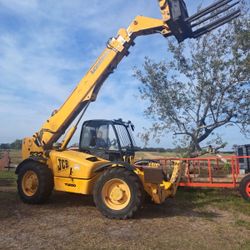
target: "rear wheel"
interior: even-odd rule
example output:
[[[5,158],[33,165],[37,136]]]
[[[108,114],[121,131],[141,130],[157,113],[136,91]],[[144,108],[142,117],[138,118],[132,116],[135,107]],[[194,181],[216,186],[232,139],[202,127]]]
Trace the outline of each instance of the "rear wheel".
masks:
[[[250,175],[245,176],[243,179],[242,179],[240,183],[239,190],[241,195],[245,200],[250,201]]]
[[[38,162],[32,161],[25,163],[24,164],[19,171],[18,176],[17,184],[18,190],[19,195],[23,202],[31,204],[40,204],[45,202],[49,197],[53,189],[53,177],[50,169],[45,165]]]
[[[94,200],[97,207],[101,212],[105,216],[109,218],[120,219],[127,219],[132,217],[139,209],[142,205],[143,197],[143,189],[140,181],[138,177],[135,173],[124,168],[111,168],[105,172],[99,179],[96,184],[94,190]]]

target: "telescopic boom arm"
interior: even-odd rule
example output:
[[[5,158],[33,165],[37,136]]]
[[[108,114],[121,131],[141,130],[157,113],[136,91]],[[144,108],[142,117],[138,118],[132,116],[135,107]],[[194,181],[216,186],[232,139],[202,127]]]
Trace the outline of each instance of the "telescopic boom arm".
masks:
[[[95,100],[100,89],[105,80],[114,70],[122,59],[129,54],[128,49],[134,45],[135,37],[159,33],[166,37],[174,35],[180,43],[187,38],[195,38],[208,32],[239,16],[240,11],[232,9],[240,2],[232,0],[221,0],[194,15],[189,17],[184,0],[158,0],[162,16],[162,20],[143,16],[137,16],[132,22],[127,29],[122,28],[118,32],[117,36],[109,40],[106,47],[96,61],[82,79],[62,106],[56,111],[52,115],[43,125],[39,131],[32,138],[26,138],[24,141],[23,157],[26,158],[32,150],[40,151],[52,149],[54,143],[63,135],[75,118],[79,115],[81,111],[86,109],[89,103]],[[72,127],[62,146],[65,147],[75,131],[76,127]],[[208,24],[207,23],[210,19],[214,20]],[[199,27],[193,31],[193,27]],[[231,1],[234,4],[228,5]]]
[[[165,34],[170,33],[167,26],[162,20],[140,16],[137,16],[127,29],[120,29],[117,36],[111,39],[107,42],[107,46],[71,94],[61,107],[45,122],[39,132],[35,136],[37,140],[38,144],[42,145],[45,149],[51,148],[53,143],[62,135],[72,122],[88,103],[95,100],[98,93],[105,79],[112,73],[124,56],[128,55],[128,49],[134,45],[134,40],[137,36],[157,33],[161,32]]]

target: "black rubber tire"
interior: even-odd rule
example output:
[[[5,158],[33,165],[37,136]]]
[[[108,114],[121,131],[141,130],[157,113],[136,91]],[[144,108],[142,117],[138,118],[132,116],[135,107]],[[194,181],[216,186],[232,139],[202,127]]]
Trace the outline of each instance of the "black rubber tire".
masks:
[[[144,198],[144,192],[143,187],[139,178],[134,172],[121,167],[116,167],[107,170],[102,174],[96,183],[94,189],[94,201],[96,206],[103,215],[109,218],[114,219],[127,219],[132,218],[135,214],[142,206]],[[131,194],[131,198],[127,206],[120,210],[115,210],[108,208],[102,198],[102,189],[105,183],[110,180],[115,178],[120,179],[124,181],[129,187]]]
[[[51,170],[45,165],[41,163],[34,161],[29,161],[31,162],[26,162],[21,168],[18,173],[18,177],[17,182],[18,193],[22,201],[29,204],[41,204],[47,201],[49,198],[53,189],[54,184],[53,180],[53,176]],[[27,196],[23,191],[22,186],[22,181],[23,177],[28,170],[34,171],[36,174],[38,178],[38,188],[35,194],[31,196]]]
[[[240,181],[239,190],[239,191],[241,195],[245,200],[249,202],[250,201],[250,197],[249,193],[247,193],[246,189],[248,185],[249,187],[250,183],[250,174],[248,175],[247,175]]]

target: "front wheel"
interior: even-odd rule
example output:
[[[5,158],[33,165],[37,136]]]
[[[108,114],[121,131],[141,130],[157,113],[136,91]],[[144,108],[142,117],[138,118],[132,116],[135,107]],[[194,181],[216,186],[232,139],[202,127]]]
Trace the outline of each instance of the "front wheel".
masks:
[[[105,172],[99,179],[96,184],[94,190],[94,201],[97,207],[101,212],[105,216],[109,218],[118,219],[126,219],[130,218],[139,210],[142,205],[143,199],[143,190],[142,185],[138,177],[135,173],[124,168],[111,168]]]
[[[250,174],[246,176],[241,180],[239,187],[239,190],[241,195],[246,201],[250,201]]]
[[[31,161],[24,163],[24,164],[19,171],[18,176],[17,182],[18,192],[20,197],[23,202],[31,204],[40,204],[45,202],[49,197],[53,189],[53,177],[50,169],[45,165],[38,162]]]

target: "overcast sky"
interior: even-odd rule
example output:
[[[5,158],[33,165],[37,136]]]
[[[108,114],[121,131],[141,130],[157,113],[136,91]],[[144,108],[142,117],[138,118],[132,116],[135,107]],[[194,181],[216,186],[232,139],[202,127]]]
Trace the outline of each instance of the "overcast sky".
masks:
[[[159,8],[156,0],[135,0],[131,1],[115,0],[0,0],[0,115],[1,119],[0,130],[0,142],[10,142],[16,139],[31,135],[39,129],[42,124],[50,115],[53,110],[58,109],[104,48],[107,40],[116,34],[119,28],[128,26],[136,15],[143,15],[160,18]],[[121,118],[132,121],[136,128],[135,135],[145,127],[150,127],[151,122],[142,115],[146,104],[140,100],[138,90],[139,82],[132,75],[134,66],[141,67],[145,56],[158,60],[168,60],[169,55],[167,51],[166,40],[158,34],[150,37],[141,37],[136,40],[136,46],[130,49],[130,55],[121,62],[114,74],[110,76],[103,86],[96,102],[91,104],[84,119],[104,118],[108,119]],[[221,130],[224,140],[229,142],[228,150],[234,144],[243,144],[248,142],[239,132],[237,128],[230,128]],[[171,134],[167,134],[161,141],[159,145],[152,141],[150,146],[172,147]],[[207,4],[213,1],[198,1],[186,0],[187,5],[191,15],[200,3]],[[138,145],[142,145],[138,137],[136,139]]]

